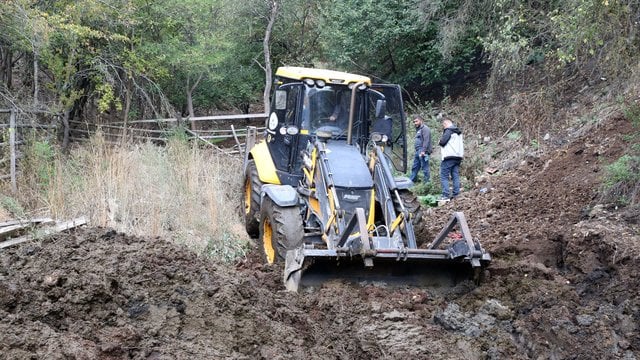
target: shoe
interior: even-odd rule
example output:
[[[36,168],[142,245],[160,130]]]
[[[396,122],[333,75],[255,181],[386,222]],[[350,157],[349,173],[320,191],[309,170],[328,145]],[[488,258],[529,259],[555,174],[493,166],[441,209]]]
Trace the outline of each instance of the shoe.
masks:
[[[441,196],[437,201],[440,203],[445,203],[450,201],[450,199],[446,197]]]

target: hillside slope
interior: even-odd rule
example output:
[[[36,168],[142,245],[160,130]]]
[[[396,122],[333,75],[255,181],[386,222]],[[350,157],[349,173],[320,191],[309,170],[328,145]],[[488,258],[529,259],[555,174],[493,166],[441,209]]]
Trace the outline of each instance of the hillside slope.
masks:
[[[473,233],[494,258],[484,282],[477,288],[465,282],[451,289],[408,288],[402,289],[344,284],[336,281],[296,294],[283,292],[278,268],[261,265],[256,255],[233,267],[213,263],[163,239],[134,237],[99,228],[83,229],[0,251],[0,350],[3,357],[14,359],[46,358],[111,359],[141,358],[158,359],[214,358],[253,359],[365,359],[378,358],[531,359],[640,358],[640,287],[639,258],[640,232],[637,214],[621,212],[593,202],[603,167],[618,158],[626,145],[623,135],[633,131],[630,121],[617,117],[591,127],[546,156],[532,156],[512,170],[483,179],[476,188],[443,207],[428,211],[426,234],[434,236],[453,211],[464,211]]]

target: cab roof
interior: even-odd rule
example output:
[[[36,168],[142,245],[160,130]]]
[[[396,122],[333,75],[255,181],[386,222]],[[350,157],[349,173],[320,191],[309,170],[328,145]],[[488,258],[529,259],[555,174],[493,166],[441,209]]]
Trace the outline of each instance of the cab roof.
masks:
[[[323,80],[328,84],[345,84],[362,82],[369,86],[371,85],[371,79],[365,76],[354,74],[338,71],[313,68],[294,67],[290,67],[279,67],[276,72],[276,76],[282,77],[295,80],[301,80],[309,78],[316,80],[317,79]]]

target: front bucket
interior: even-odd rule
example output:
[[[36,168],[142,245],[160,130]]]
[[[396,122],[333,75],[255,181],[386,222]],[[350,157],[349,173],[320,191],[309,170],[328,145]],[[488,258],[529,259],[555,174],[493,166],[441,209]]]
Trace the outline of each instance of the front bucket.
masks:
[[[454,259],[446,260],[435,260],[420,258],[399,260],[391,258],[373,258],[373,266],[366,266],[362,257],[310,256],[305,256],[301,262],[287,262],[284,275],[285,287],[290,291],[296,291],[301,287],[317,287],[330,280],[336,280],[363,285],[372,284],[393,287],[413,286],[418,287],[452,287],[463,281],[477,278],[481,269],[472,267],[470,263]]]
[[[330,249],[318,249],[305,245],[287,252],[284,275],[284,284],[289,291],[297,291],[300,286],[316,286],[327,280],[338,279],[358,283],[378,283],[391,286],[446,287],[455,286],[458,282],[471,279],[479,283],[484,268],[491,262],[491,256],[472,238],[463,212],[455,212],[447,224],[425,249],[411,247],[397,246],[390,238],[382,237],[368,236],[363,220],[363,212],[350,222],[344,233],[349,235],[357,217],[360,222],[360,236],[348,240],[344,234]],[[460,231],[455,237],[451,236],[455,227],[459,227]]]

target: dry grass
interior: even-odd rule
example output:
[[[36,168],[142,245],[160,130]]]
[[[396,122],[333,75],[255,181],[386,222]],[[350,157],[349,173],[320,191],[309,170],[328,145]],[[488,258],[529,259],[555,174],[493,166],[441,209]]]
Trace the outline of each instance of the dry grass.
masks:
[[[45,206],[55,218],[65,219],[81,215],[89,217],[92,225],[111,227],[115,230],[135,235],[159,237],[182,243],[198,252],[228,261],[243,255],[249,240],[241,224],[238,211],[241,165],[239,158],[233,158],[210,149],[199,148],[179,139],[172,140],[164,147],[147,144],[127,144],[116,147],[105,144],[99,134],[87,144],[74,149],[67,155],[56,154],[50,181],[34,181],[47,184],[38,192],[40,199],[29,199],[30,203],[39,202]],[[37,168],[44,164],[36,165],[31,159],[32,167]]]

